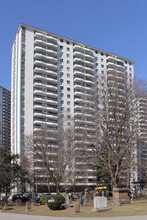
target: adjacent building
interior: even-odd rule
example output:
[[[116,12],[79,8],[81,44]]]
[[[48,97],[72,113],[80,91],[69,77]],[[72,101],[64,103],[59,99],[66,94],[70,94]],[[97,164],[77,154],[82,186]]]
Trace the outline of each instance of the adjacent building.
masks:
[[[119,86],[120,98],[124,95],[124,91],[129,84],[133,83],[134,75],[134,62],[130,60],[76,41],[32,27],[26,25],[20,24],[12,48],[12,83],[11,87],[12,91],[11,108],[11,146],[12,152],[20,154],[21,150],[24,146],[24,136],[32,134],[41,129],[59,129],[62,117],[63,126],[71,126],[71,119],[74,118],[75,134],[75,140],[76,150],[81,144],[81,136],[79,129],[83,132],[83,136],[87,131],[86,137],[82,143],[91,148],[91,136],[95,136],[95,120],[94,116],[95,108],[95,103],[93,99],[95,92],[95,87],[97,83],[99,93],[103,96],[103,88],[106,78],[110,86],[115,88],[116,79]],[[95,176],[92,170],[88,169],[85,173],[77,177],[77,184],[80,186],[92,186],[96,185]],[[78,153],[75,161],[77,169],[81,169],[82,157],[78,158]]]
[[[11,95],[10,91],[9,91],[1,86],[0,87],[0,147],[3,147],[10,150],[10,129],[11,123],[10,125],[11,119],[10,120],[11,109]]]

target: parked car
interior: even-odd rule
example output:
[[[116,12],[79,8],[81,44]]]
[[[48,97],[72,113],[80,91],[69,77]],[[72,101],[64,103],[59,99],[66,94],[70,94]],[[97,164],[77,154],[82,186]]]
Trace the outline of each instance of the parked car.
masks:
[[[10,199],[7,200],[11,201],[16,202],[14,201],[21,200],[22,202],[26,202],[31,200],[22,194],[17,194],[15,195],[14,195],[8,198]]]

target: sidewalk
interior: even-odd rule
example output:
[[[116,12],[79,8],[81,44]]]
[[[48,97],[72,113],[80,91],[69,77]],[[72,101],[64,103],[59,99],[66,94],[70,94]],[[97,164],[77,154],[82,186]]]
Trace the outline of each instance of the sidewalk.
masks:
[[[43,216],[29,215],[25,214],[27,215],[16,214],[4,213],[0,213],[0,220],[21,220],[19,219],[24,220],[139,220],[137,219],[142,220],[147,220],[147,215],[137,216],[133,216],[117,217],[108,217],[106,218],[107,217],[100,218],[96,217],[98,218],[78,218],[78,214],[76,218],[64,217],[59,217]]]

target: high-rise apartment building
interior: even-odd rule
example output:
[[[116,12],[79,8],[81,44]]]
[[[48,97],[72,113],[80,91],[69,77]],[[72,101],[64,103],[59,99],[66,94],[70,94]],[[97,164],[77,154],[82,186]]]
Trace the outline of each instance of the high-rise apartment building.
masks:
[[[42,128],[53,129],[58,129],[60,122],[59,118],[62,118],[64,126],[71,126],[71,119],[74,118],[75,136],[76,137],[75,141],[76,149],[81,143],[79,128],[87,133],[85,140],[82,139],[82,143],[90,147],[91,143],[91,136],[95,134],[95,120],[94,116],[95,108],[95,103],[93,99],[95,91],[95,85],[98,84],[98,91],[102,92],[105,83],[105,79],[110,82],[111,87],[115,86],[115,79],[117,79],[120,91],[124,91],[127,85],[132,83],[134,78],[134,62],[130,60],[76,41],[63,37],[35,28],[21,24],[18,29],[12,49],[12,94],[11,111],[12,115],[11,122],[12,123],[11,130],[12,152],[21,154],[21,150],[24,145],[24,135],[30,135]],[[92,170],[88,169],[86,173],[78,176],[78,185],[91,186],[96,185],[95,177]],[[76,162],[77,168],[82,162],[82,158],[77,158]]]
[[[10,150],[10,126],[11,118],[10,120],[11,104],[11,95],[10,91],[9,91],[1,86],[0,87],[0,147],[5,147],[5,148]]]

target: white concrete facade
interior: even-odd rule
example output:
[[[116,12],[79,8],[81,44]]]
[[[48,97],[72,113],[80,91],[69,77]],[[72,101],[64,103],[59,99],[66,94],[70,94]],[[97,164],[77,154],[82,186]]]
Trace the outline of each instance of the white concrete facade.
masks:
[[[94,111],[95,107],[92,98],[94,90],[96,75],[100,80],[100,87],[103,87],[104,79],[109,72],[110,81],[113,80],[113,73],[111,78],[112,70],[117,69],[115,77],[119,77],[120,74],[126,74],[127,83],[132,83],[134,76],[134,62],[132,61],[81,43],[44,31],[24,25],[20,25],[12,49],[12,99],[11,103],[12,105],[11,112],[12,116],[11,123],[11,128],[12,152],[20,154],[23,143],[24,135],[30,135],[42,128],[58,128],[59,124],[59,115],[63,117],[64,121],[64,126],[70,126],[71,118],[75,118],[75,129],[80,127],[95,132],[94,121]],[[88,175],[79,176],[79,185],[86,185],[91,186],[96,185],[94,175],[90,169]],[[86,139],[85,144],[91,145],[90,140]],[[78,138],[75,144],[79,144]],[[88,114],[86,114],[86,108],[88,109]],[[85,109],[84,116],[82,109]]]

